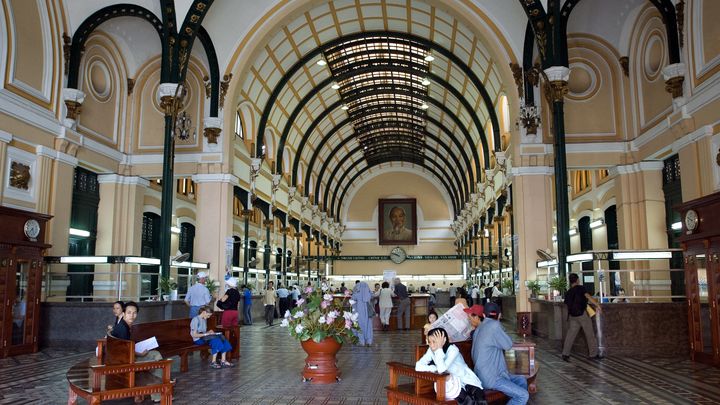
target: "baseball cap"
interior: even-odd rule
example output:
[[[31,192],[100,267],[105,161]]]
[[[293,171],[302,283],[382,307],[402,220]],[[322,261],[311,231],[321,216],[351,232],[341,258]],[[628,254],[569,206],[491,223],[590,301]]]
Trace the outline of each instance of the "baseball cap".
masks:
[[[467,308],[463,309],[464,312],[468,314],[473,314],[479,316],[483,315],[483,310],[484,310],[482,305],[477,305],[477,304]]]
[[[494,315],[498,315],[500,312],[499,306],[495,303],[489,302],[484,306],[484,314],[487,316]]]
[[[197,273],[197,277],[198,279],[203,278],[207,278],[207,273],[203,271]]]

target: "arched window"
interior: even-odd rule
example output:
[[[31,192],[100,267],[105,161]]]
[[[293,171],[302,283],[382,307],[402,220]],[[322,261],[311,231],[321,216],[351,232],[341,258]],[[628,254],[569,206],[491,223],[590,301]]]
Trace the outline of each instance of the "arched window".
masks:
[[[253,264],[249,264],[250,269],[251,268],[256,268],[257,264],[257,241],[250,241],[249,244],[249,261],[253,261],[255,262],[254,266]]]
[[[194,246],[195,230],[195,226],[189,223],[185,222],[180,225],[179,245],[179,249],[182,253],[186,253],[190,255],[188,260],[191,261],[193,260]]]
[[[240,251],[242,250],[241,239],[241,238],[237,236],[233,236],[234,245],[233,250],[232,260],[232,264],[235,268],[240,266]]]
[[[615,250],[619,249],[619,243],[618,230],[616,206],[612,205],[604,211],[604,217],[606,229],[607,248],[611,250]],[[614,271],[620,269],[620,265],[618,261],[609,261],[610,279],[610,285],[611,295],[617,295],[617,290],[621,285],[619,273]]]
[[[578,222],[578,230],[580,238],[580,250],[584,252],[593,249],[592,236],[592,230],[590,227],[591,220],[589,216],[583,216]],[[584,274],[580,276],[583,281],[583,284],[587,291],[592,295],[594,294],[594,284],[592,281],[588,283],[584,283]],[[584,271],[593,269],[593,261],[582,262],[581,268]]]
[[[243,124],[240,110],[239,109],[236,111],[235,126],[235,135],[240,138],[243,139],[245,138],[244,133]]]
[[[502,133],[506,133],[510,131],[510,117],[508,100],[506,95],[502,95],[500,99],[500,111],[502,119],[501,125],[502,127]]]

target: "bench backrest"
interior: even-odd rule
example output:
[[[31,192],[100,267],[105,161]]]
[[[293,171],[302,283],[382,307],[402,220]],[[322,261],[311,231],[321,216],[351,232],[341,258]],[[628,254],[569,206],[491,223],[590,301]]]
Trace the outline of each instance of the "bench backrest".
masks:
[[[105,365],[112,365],[131,364],[135,362],[135,345],[134,341],[121,339],[108,335],[105,347]]]
[[[176,319],[134,324],[131,327],[131,336],[134,342],[141,341],[149,338],[155,336],[160,347],[167,344],[176,343],[185,343],[192,345],[193,341],[190,335],[190,326],[191,318]],[[217,324],[214,316],[207,319],[207,326],[208,330],[215,329]]]

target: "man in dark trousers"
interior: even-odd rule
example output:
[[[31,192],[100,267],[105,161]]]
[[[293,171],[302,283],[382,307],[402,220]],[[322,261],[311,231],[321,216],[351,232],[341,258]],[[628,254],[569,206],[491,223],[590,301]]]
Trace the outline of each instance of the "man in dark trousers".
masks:
[[[405,326],[404,330],[409,330],[410,326],[410,300],[406,286],[402,284],[399,278],[394,278],[394,293],[398,300],[399,301],[397,313],[397,330],[403,330],[403,314],[405,321],[404,326]]]
[[[598,352],[598,345],[590,317],[586,309],[589,301],[593,304],[598,314],[602,311],[599,304],[586,290],[579,282],[579,276],[573,273],[569,275],[569,279],[571,286],[570,290],[566,293],[564,302],[567,306],[569,323],[568,332],[563,345],[562,358],[565,361],[569,361],[571,350],[578,332],[582,327],[588,347],[589,357],[595,359],[602,359]]]

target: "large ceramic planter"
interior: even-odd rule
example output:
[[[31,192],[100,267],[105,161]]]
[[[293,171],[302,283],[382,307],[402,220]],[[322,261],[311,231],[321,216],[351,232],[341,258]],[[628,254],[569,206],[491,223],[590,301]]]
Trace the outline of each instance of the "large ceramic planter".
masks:
[[[318,343],[311,339],[301,342],[301,346],[307,354],[305,362],[305,366],[302,373],[303,381],[308,381],[314,384],[324,384],[333,383],[339,380],[340,372],[336,364],[336,353],[340,350],[341,346],[335,339],[330,337]]]

